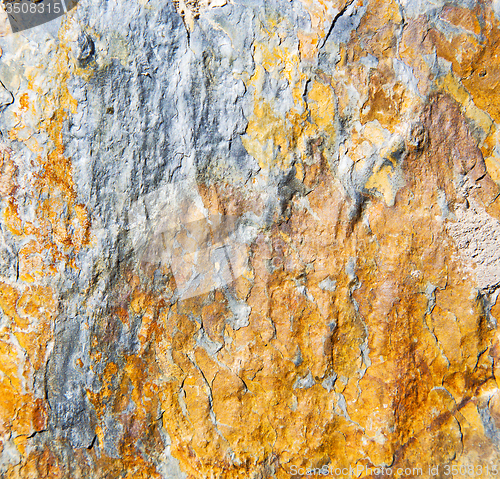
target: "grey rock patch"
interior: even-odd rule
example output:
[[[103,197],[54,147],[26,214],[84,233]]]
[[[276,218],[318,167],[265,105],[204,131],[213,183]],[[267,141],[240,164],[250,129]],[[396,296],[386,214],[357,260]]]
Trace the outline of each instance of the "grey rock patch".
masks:
[[[2,453],[0,456],[0,473],[4,473],[12,466],[19,464],[21,461],[21,455],[17,448],[12,439],[4,441]]]
[[[393,61],[393,67],[397,78],[404,84],[414,93],[418,96],[420,95],[418,87],[419,80],[415,76],[411,67],[407,65],[403,62],[395,58]]]
[[[500,431],[497,427],[494,420],[491,415],[488,407],[479,407],[478,409],[481,420],[487,437],[492,440],[492,442],[498,446],[500,443]]]
[[[336,289],[337,282],[329,277],[327,277],[318,284],[319,288],[323,290],[324,291],[334,292]]]
[[[219,351],[223,348],[224,344],[213,341],[210,339],[203,329],[200,329],[197,335],[196,340],[196,344],[203,348],[210,356],[214,357],[217,353]]]
[[[235,299],[232,295],[227,295],[229,307],[234,316],[230,318],[229,317],[228,322],[234,330],[238,330],[249,325],[249,319],[251,311],[251,307],[243,301],[239,301]]]
[[[323,380],[322,385],[323,388],[330,392],[333,390],[335,383],[337,379],[337,374],[333,373],[333,374]]]
[[[305,377],[297,379],[293,385],[293,389],[307,389],[315,385],[316,383],[313,377],[311,372],[309,371],[307,375]]]
[[[368,55],[359,59],[360,63],[364,65],[368,68],[377,68],[379,62],[377,58],[370,54],[366,54]]]
[[[441,218],[444,219],[449,219],[453,221],[456,221],[456,217],[454,213],[450,210],[448,201],[447,200],[445,192],[443,190],[439,190],[438,193],[437,203],[441,210]]]
[[[302,365],[303,359],[300,347],[297,347],[297,350],[295,355],[292,361],[296,367],[300,366],[301,363]]]

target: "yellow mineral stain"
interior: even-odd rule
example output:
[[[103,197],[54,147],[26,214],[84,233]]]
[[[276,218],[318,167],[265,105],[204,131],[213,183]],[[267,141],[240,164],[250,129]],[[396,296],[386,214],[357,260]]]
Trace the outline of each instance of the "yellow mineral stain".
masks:
[[[387,140],[389,136],[389,132],[381,127],[378,122],[372,122],[365,124],[363,131],[363,136],[370,142],[377,147],[381,147]]]
[[[39,284],[48,276],[56,274],[58,265],[62,262],[74,267],[71,248],[76,251],[89,243],[90,220],[84,205],[77,205],[75,187],[72,177],[71,160],[65,156],[62,133],[69,112],[76,113],[77,102],[70,96],[66,83],[70,75],[68,57],[69,47],[61,44],[58,58],[52,66],[54,84],[47,86],[46,82],[40,82],[40,75],[46,77],[47,65],[26,69],[28,89],[13,106],[18,125],[7,133],[10,138],[24,143],[38,157],[35,163],[33,181],[27,185],[26,194],[36,202],[39,197],[46,198],[35,204],[35,219],[25,221],[17,206],[16,191],[16,168],[11,162],[9,152],[2,151],[0,170],[0,193],[3,201],[2,208],[3,225],[23,244],[18,244],[18,280],[15,285],[0,285],[0,307],[11,320],[11,334],[2,329],[0,348],[2,378],[0,382],[0,427],[2,434],[13,435],[15,445],[22,456],[20,477],[43,477],[26,475],[43,458],[45,451],[35,460],[30,454],[33,433],[45,428],[47,404],[30,390],[34,373],[45,366],[47,359],[47,347],[52,341],[53,321],[57,311],[57,300],[53,289]],[[45,151],[34,138],[34,133],[47,133],[49,140],[49,150]],[[59,468],[50,466],[40,474],[61,477]],[[33,125],[39,130],[34,132]]]
[[[288,169],[297,157],[304,158],[309,140],[321,137],[326,139],[326,145],[335,142],[335,130],[333,122],[336,107],[334,93],[330,86],[317,81],[312,81],[306,102],[304,98],[304,90],[308,77],[302,70],[299,53],[287,43],[288,39],[277,42],[278,33],[273,30],[273,22],[261,31],[268,43],[256,42],[255,51],[256,68],[254,73],[247,83],[247,87],[254,89],[254,110],[247,127],[246,133],[241,139],[246,149],[259,163],[260,167],[266,170],[272,168]],[[293,105],[284,115],[277,111],[277,105],[263,97],[263,86],[267,74],[278,80],[286,80],[291,89]],[[279,20],[275,21],[274,30],[279,26]]]
[[[3,222],[12,234],[17,235],[22,235],[22,221],[19,215],[18,210],[17,202],[14,200],[10,200],[7,204],[4,210],[3,215]]]
[[[489,134],[493,124],[489,115],[475,105],[473,99],[459,81],[453,73],[449,72],[448,74],[437,81],[438,86],[448,93],[454,98],[463,106],[466,117],[472,121],[481,128],[485,136]]]
[[[248,326],[232,329],[228,292],[222,290],[173,304],[142,286],[139,274],[123,274],[125,292],[109,317],[105,334],[140,318],[138,352],[114,362],[108,361],[101,337],[92,332],[92,369],[100,372],[101,390],[86,393],[97,414],[96,434],[101,445],[105,442],[105,414],[114,414],[125,428],[117,459],[102,454],[98,461],[101,477],[127,472],[127,478],[160,477],[153,464],[138,451],[137,443],[163,447],[156,424],[161,423],[172,439],[171,451],[189,477],[245,478],[271,456],[280,460],[276,477],[286,479],[288,466],[320,467],[330,461],[336,467],[374,463],[399,465],[411,461],[427,466],[430,460],[444,464],[457,460],[472,437],[488,444],[476,404],[495,391],[498,369],[500,334],[486,323],[471,276],[450,253],[449,239],[441,221],[436,221],[437,186],[453,191],[453,170],[436,145],[444,141],[434,124],[430,151],[412,152],[401,167],[391,155],[388,139],[411,115],[421,102],[395,76],[391,62],[397,49],[392,37],[402,21],[397,2],[367,2],[368,13],[332,75],[309,72],[302,63],[315,58],[318,44],[335,13],[346,3],[317,0],[302,0],[311,15],[313,34],[287,39],[278,14],[269,19],[255,44],[256,73],[245,82],[254,95],[254,108],[242,143],[263,169],[288,168],[295,162],[297,178],[315,186],[308,196],[309,211],[294,204],[287,223],[273,225],[253,242],[248,274],[234,285],[236,294],[251,307]],[[35,189],[48,197],[38,206],[36,222],[29,224],[11,212],[18,236],[34,235],[20,255],[20,280],[35,283],[31,288],[0,284],[0,304],[11,324],[2,330],[0,346],[0,431],[14,433],[18,449],[26,456],[28,434],[44,424],[43,403],[32,410],[26,405],[36,403],[24,387],[31,371],[36,343],[31,334],[47,331],[37,353],[41,359],[51,335],[49,324],[56,314],[58,300],[50,289],[44,290],[36,283],[49,275],[56,261],[70,263],[65,254],[67,247],[83,247],[89,243],[90,218],[84,205],[77,205],[70,160],[65,158],[60,131],[67,114],[76,106],[63,88],[52,100],[54,127],[48,129],[55,148],[39,161],[44,167]],[[365,186],[385,201],[367,201],[364,214],[369,222],[350,224],[344,196],[326,162],[323,148],[335,142],[334,117],[347,111],[354,89],[366,102],[358,124],[343,148],[361,170],[374,150],[390,161],[375,169]],[[491,177],[495,175],[493,124],[495,106],[479,102],[485,90],[475,91],[450,74],[435,85],[461,103],[464,114],[485,132],[484,148]],[[28,456],[13,477],[53,477],[63,477],[56,458],[47,450]],[[293,104],[287,112],[279,111],[277,101],[264,98],[263,87],[266,75],[289,83]],[[415,42],[408,37],[402,42],[406,64],[413,66],[424,92],[432,82],[418,58]],[[450,8],[442,13],[445,20],[475,33],[474,17]],[[375,70],[352,66],[360,56],[359,36],[380,62]],[[211,213],[234,203],[234,193],[211,193]],[[450,102],[443,108],[451,123],[463,121]],[[395,201],[397,178],[403,170],[409,182]],[[217,353],[209,354],[201,338],[221,345]],[[67,75],[63,45],[59,70],[63,85]],[[432,312],[426,292],[429,284],[436,286]],[[417,36],[424,30],[418,19],[409,26]],[[334,281],[332,291],[318,286],[326,277]],[[500,417],[500,406],[492,400],[491,415]],[[465,72],[466,57],[452,59]],[[436,36],[442,55],[450,46]],[[458,40],[470,41],[472,56],[477,46],[466,34]],[[354,281],[349,258],[357,258]],[[51,249],[49,265],[39,259]],[[20,115],[32,113],[28,100]],[[247,211],[255,206],[238,197]],[[453,145],[462,146],[463,138],[452,138]],[[23,349],[30,351],[28,365]],[[500,315],[497,304],[491,314]]]
[[[334,120],[335,116],[335,96],[332,88],[317,81],[314,81],[308,94],[308,105],[314,125],[315,125],[330,138],[334,138],[335,136]]]
[[[500,186],[500,157],[496,156],[492,156],[485,159],[486,168],[487,168],[489,174],[494,181]]]
[[[298,32],[299,45],[300,59],[303,61],[309,61],[313,60],[316,56],[318,52],[318,38],[316,34]]]

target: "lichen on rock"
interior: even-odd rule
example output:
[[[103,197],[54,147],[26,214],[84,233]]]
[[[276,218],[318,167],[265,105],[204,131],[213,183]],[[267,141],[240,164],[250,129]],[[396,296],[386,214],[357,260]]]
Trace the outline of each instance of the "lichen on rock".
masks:
[[[9,30],[6,18],[0,17],[0,476],[7,478],[304,478],[316,471],[354,471],[351,477],[377,477],[390,470],[393,477],[494,477],[500,458],[499,321],[500,317],[500,126],[499,99],[500,9],[497,0],[231,0],[225,1],[81,0],[61,18],[17,34]]]

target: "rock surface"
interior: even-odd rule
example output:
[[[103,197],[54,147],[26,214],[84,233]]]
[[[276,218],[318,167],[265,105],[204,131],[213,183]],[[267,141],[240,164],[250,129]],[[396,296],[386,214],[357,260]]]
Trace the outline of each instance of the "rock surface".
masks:
[[[0,476],[7,478],[282,478],[306,476],[309,467],[328,471],[352,467],[351,477],[378,477],[390,467],[393,477],[495,477],[500,468],[500,205],[500,2],[496,0],[178,0],[82,0],[65,16],[34,29],[12,34],[4,17],[0,19]]]

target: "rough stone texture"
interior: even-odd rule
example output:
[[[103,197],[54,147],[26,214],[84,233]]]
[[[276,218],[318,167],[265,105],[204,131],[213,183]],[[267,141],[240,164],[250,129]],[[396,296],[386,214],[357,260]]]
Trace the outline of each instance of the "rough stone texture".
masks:
[[[375,468],[392,467],[393,477],[474,477],[494,476],[500,469],[500,298],[500,2],[477,0],[215,0],[82,0],[66,17],[15,35],[0,18],[0,476],[7,478],[289,478],[301,468],[366,468],[354,477],[380,477]],[[422,468],[405,476],[398,468]]]

